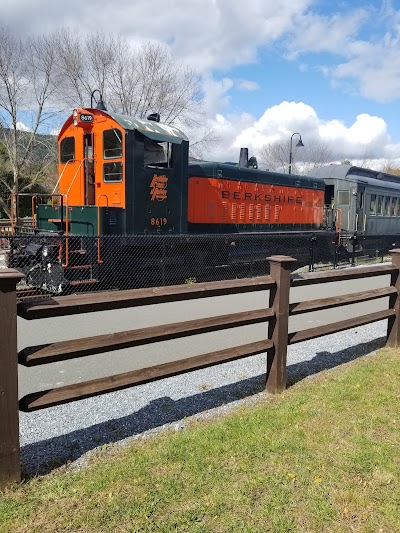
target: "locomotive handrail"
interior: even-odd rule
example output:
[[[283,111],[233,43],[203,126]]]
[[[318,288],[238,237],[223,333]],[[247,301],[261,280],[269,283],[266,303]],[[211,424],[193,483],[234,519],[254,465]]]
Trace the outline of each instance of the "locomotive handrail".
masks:
[[[76,178],[82,166],[85,161],[95,161],[95,158],[83,158],[80,162],[75,174],[68,189],[66,194],[69,195],[69,193]]]
[[[73,158],[73,159],[68,160],[65,164],[64,168],[59,177],[53,189],[52,193],[54,194],[59,184],[64,173],[66,169],[68,164],[79,161]]]
[[[32,227],[36,227],[35,218],[35,205],[36,195],[33,195],[31,201],[32,219]]]
[[[337,212],[336,223],[336,232],[340,232],[340,231],[342,228],[342,218],[343,212],[342,214],[342,209],[336,208],[335,207],[336,214]]]
[[[101,194],[97,196],[98,200],[102,197],[105,197],[106,199],[106,207],[110,206],[109,205],[109,200],[107,195],[105,194]]]

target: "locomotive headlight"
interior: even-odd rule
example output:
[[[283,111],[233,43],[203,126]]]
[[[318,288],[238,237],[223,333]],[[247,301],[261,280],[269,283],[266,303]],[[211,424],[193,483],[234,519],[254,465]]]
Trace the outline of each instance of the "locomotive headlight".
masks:
[[[77,126],[78,125],[78,121],[79,120],[75,119],[73,121],[74,126]]]
[[[49,250],[48,246],[44,245],[46,246],[43,246],[42,251],[42,256],[43,258],[47,258],[49,254]]]
[[[78,115],[78,113],[77,109],[74,109],[73,112],[73,116],[75,119]]]

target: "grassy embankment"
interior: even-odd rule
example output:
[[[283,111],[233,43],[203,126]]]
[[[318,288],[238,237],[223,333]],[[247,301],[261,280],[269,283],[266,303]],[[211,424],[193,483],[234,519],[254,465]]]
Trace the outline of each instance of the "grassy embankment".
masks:
[[[328,532],[351,531],[395,533],[400,530],[400,351],[384,350],[377,355],[366,357],[298,384],[276,398],[266,395],[259,405],[240,408],[221,418],[190,424],[184,431],[166,433],[144,441],[135,441],[130,448],[111,447],[111,451],[97,453],[87,468],[78,472],[55,472],[43,478],[33,479],[0,496],[0,532],[89,531],[179,531],[202,532],[215,531]]]

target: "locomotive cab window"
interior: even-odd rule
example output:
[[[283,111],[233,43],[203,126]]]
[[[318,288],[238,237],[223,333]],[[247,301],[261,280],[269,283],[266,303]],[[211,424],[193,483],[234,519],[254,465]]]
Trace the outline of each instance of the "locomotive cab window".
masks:
[[[113,128],[111,130],[107,130],[103,132],[103,145],[104,159],[118,158],[122,157],[122,133],[119,129]]]
[[[157,141],[144,137],[144,165],[148,167],[154,167],[171,168],[173,167],[172,152],[172,143]]]
[[[60,146],[60,162],[62,163],[66,163],[71,160],[75,159],[75,138],[73,137],[66,137],[61,141]]]
[[[123,178],[123,167],[121,162],[111,162],[103,164],[103,176],[104,182],[121,182]]]

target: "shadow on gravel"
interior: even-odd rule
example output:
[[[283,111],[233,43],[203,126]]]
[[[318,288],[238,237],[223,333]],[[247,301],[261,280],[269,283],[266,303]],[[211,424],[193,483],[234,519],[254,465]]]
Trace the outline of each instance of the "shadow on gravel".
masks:
[[[117,442],[123,439],[174,423],[172,428],[181,429],[184,425],[178,422],[184,418],[246,398],[263,391],[265,387],[265,375],[259,375],[238,382],[202,392],[193,396],[180,399],[175,401],[168,397],[162,397],[150,402],[147,406],[127,416],[116,419],[72,432],[68,434],[24,446],[21,450],[23,469],[26,479],[38,475],[42,475],[50,472],[54,469],[80,458],[87,452],[107,444]],[[366,343],[362,343],[335,353],[326,351],[318,352],[312,360],[299,362],[288,366],[287,371],[287,381],[290,386],[308,377],[371,353],[385,345],[386,337]]]

